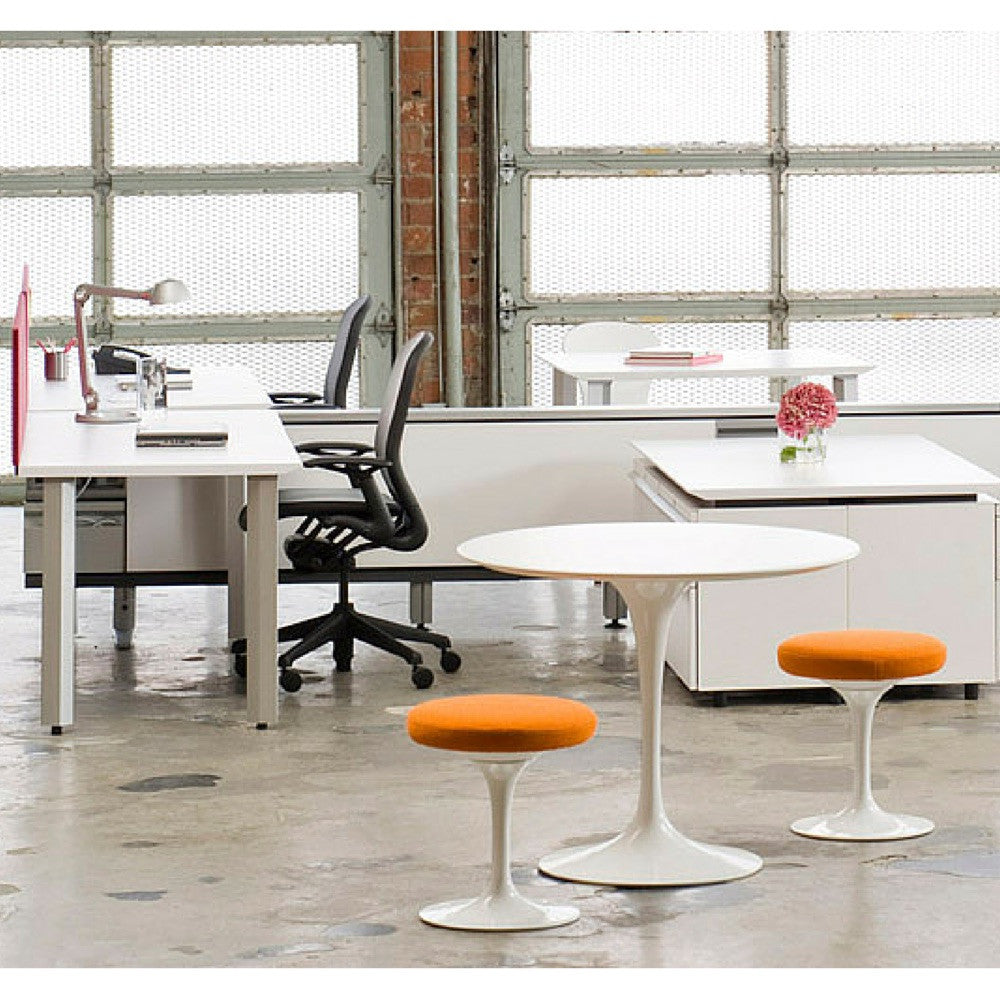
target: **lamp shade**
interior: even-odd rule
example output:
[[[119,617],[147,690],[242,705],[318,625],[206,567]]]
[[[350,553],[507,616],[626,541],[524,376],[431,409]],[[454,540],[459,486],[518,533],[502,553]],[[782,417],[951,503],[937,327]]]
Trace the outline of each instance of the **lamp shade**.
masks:
[[[168,304],[182,301],[191,297],[185,283],[175,279],[166,279],[154,285],[149,294],[149,300],[152,305]]]

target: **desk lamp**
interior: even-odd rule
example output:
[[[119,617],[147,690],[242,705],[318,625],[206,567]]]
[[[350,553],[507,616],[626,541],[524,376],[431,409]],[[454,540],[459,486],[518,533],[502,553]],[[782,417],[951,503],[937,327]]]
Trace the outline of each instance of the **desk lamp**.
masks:
[[[136,412],[124,410],[100,410],[100,399],[91,381],[89,352],[83,311],[86,303],[92,295],[147,300],[151,306],[179,302],[189,298],[189,291],[182,281],[169,279],[157,283],[152,288],[142,291],[85,284],[78,285],[74,293],[74,310],[79,358],[81,389],[85,405],[85,412],[76,414],[76,421],[87,423],[111,423],[137,421],[140,417]]]

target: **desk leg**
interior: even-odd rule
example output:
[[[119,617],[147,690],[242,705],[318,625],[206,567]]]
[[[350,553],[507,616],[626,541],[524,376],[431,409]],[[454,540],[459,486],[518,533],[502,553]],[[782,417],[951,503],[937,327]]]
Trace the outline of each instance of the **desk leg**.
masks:
[[[552,385],[553,405],[577,405],[577,382],[575,378],[554,368]]]
[[[230,644],[237,639],[245,638],[244,604],[245,600],[244,590],[246,575],[246,533],[239,527],[238,520],[240,512],[246,503],[246,477],[234,476],[225,479],[225,530],[228,579],[228,635]]]
[[[589,380],[584,383],[585,387],[585,401],[587,406],[605,406],[610,405],[611,399],[611,380]]]
[[[664,809],[661,776],[661,707],[664,664],[668,625],[674,606],[686,587],[686,580],[613,580],[626,601],[636,634],[642,718],[640,784],[635,816],[623,832],[611,840],[589,846],[566,849],[541,859],[539,870],[551,876],[572,881],[619,886],[673,886],[706,884],[731,880],[751,875],[763,866],[760,858],[746,850],[708,845],[691,840],[672,827]]]
[[[278,556],[277,551],[277,476],[249,476],[247,480],[247,511],[245,601],[244,605],[247,645],[247,705],[249,722],[264,730],[278,720],[277,615]]]
[[[854,375],[833,376],[833,388],[836,399],[840,401],[847,401],[856,402],[858,398],[858,377]]]
[[[45,479],[43,486],[42,634],[41,709],[41,724],[49,726],[54,735],[61,734],[63,727],[74,724],[74,647],[73,642],[75,606],[75,527],[76,485],[74,479]]]

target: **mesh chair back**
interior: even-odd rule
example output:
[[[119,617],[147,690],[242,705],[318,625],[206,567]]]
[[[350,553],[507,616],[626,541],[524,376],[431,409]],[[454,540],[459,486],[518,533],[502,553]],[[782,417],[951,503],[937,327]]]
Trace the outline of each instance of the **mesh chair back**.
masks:
[[[354,301],[345,311],[341,319],[327,371],[324,390],[324,404],[342,409],[346,408],[347,391],[358,347],[362,325],[371,304],[371,296],[366,294]]]

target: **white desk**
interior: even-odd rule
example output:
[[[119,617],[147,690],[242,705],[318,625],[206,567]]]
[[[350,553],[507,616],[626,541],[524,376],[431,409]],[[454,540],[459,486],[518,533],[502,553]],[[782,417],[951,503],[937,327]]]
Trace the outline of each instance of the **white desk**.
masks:
[[[938,674],[906,683],[960,683],[973,686],[997,680],[996,589],[997,504],[989,494],[1000,496],[1000,478],[917,434],[853,435],[836,432],[829,435],[827,459],[820,464],[798,465],[778,461],[779,444],[774,437],[693,441],[635,441],[635,517],[696,523],[731,522],[790,526],[832,532],[858,541],[863,554],[840,570],[799,582],[777,580],[758,588],[708,583],[693,588],[672,627],[667,662],[691,690],[718,692],[811,686],[811,681],[791,677],[778,670],[773,652],[778,642],[796,633],[847,628],[893,628],[934,634],[948,645],[948,661]],[[742,637],[738,646],[724,641],[722,628]]]
[[[610,405],[611,383],[618,381],[646,381],[653,379],[742,377],[784,378],[797,383],[811,377],[832,376],[835,394],[839,400],[857,400],[857,376],[871,370],[874,365],[822,349],[761,350],[723,351],[723,361],[695,366],[625,364],[625,353],[549,352],[538,356],[553,367],[553,404],[558,405],[575,405],[577,383],[583,386],[585,405]]]
[[[249,369],[239,366],[193,366],[191,373],[192,387],[188,389],[168,388],[168,410],[269,408],[271,404],[269,396]],[[83,411],[83,404],[77,369],[71,366],[67,380],[44,380],[40,364],[30,365],[31,375],[29,385],[28,402],[30,411]],[[99,395],[102,408],[135,409],[136,396],[134,386],[123,391],[117,383],[127,376],[99,375],[94,377],[94,386]]]
[[[706,580],[723,581],[799,574],[836,565],[857,556],[858,544],[834,535],[792,529],[720,524],[674,524],[642,522],[546,526],[504,532],[472,539],[459,546],[460,556],[502,572],[549,578],[575,578],[611,582],[626,599],[635,631],[642,707],[640,786],[635,816],[623,832],[608,842],[561,851],[542,859],[538,868],[551,876],[574,881],[621,886],[693,885],[731,880],[755,873],[762,865],[760,857],[740,849],[713,846],[690,840],[673,828],[664,810],[661,782],[661,703],[667,628],[674,606],[689,583]]]
[[[75,502],[77,477],[225,477],[231,498],[222,530],[231,536],[230,588],[243,602],[230,600],[230,608],[242,603],[248,650],[247,695],[249,721],[260,729],[277,722],[277,476],[301,468],[301,462],[275,412],[260,410],[217,410],[207,411],[166,411],[161,421],[173,429],[220,422],[228,427],[229,439],[225,448],[136,448],[134,424],[83,425],[76,422],[71,412],[32,412],[28,418],[20,474],[43,479],[42,723],[57,733],[74,721],[74,666]],[[235,522],[235,511],[245,488],[248,518],[245,546]]]

